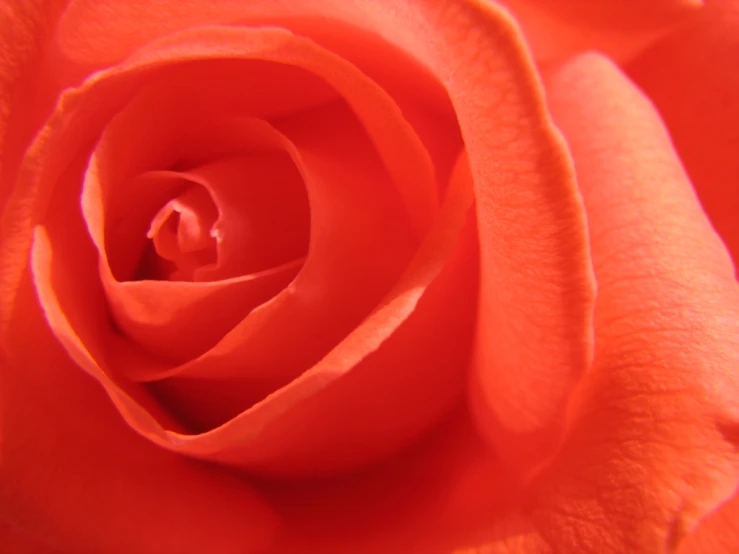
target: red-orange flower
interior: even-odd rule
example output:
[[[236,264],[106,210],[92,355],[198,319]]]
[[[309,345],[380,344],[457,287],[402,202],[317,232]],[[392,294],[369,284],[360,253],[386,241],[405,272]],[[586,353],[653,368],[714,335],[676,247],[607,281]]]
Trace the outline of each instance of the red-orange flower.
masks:
[[[0,348],[0,545],[10,552],[131,553],[457,552],[522,553],[727,553],[739,548],[735,498],[739,476],[739,291],[736,280],[738,187],[739,76],[730,69],[739,56],[739,3],[727,0],[661,0],[637,7],[619,1],[345,0],[132,0],[2,0],[0,6]]]

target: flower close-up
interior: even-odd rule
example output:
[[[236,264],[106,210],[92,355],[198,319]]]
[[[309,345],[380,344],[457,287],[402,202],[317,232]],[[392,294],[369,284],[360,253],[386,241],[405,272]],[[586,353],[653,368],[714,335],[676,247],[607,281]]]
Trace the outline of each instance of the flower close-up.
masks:
[[[0,552],[19,554],[734,554],[739,544],[739,0],[0,0]]]

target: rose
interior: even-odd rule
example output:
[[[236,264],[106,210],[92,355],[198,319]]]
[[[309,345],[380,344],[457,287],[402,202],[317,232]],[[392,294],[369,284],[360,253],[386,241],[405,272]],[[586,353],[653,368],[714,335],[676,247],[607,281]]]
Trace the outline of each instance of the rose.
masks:
[[[729,149],[737,119],[736,82],[726,69],[736,54],[735,35],[715,31],[736,28],[737,4],[661,2],[636,15],[615,2],[507,3],[508,15],[497,5],[469,1],[425,2],[129,2],[78,0],[53,4],[4,2],[2,81],[2,195],[7,199],[2,230],[2,430],[0,452],[3,545],[12,552],[34,543],[44,552],[447,552],[477,547],[490,552],[696,552],[731,550],[732,499],[737,481],[736,284],[730,259],[694,197],[694,185],[713,224],[736,256],[736,227],[727,207],[738,198],[726,187],[738,169]],[[659,116],[623,71],[645,88],[669,127],[669,139]],[[158,253],[140,263],[148,231]],[[243,174],[261,186],[235,186]],[[671,137],[693,182],[683,173]],[[607,54],[580,54],[593,46]]]

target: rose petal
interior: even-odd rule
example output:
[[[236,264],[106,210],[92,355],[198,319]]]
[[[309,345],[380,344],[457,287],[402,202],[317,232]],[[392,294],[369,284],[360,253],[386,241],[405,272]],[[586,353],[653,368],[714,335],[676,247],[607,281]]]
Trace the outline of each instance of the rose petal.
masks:
[[[158,554],[164,552],[199,553],[212,549],[225,553],[259,552],[272,541],[276,520],[270,509],[247,484],[216,469],[199,466],[157,448],[134,433],[121,420],[97,385],[84,376],[53,339],[36,303],[30,283],[26,280],[16,296],[25,309],[24,318],[16,320],[8,339],[13,346],[13,357],[0,359],[0,401],[3,406],[0,477],[0,508],[4,514],[12,514],[17,525],[30,536],[38,537],[64,552],[89,552]]]
[[[0,543],[6,551],[15,554],[63,554],[60,551],[44,545],[36,539],[23,533],[13,526],[10,522],[4,521],[0,521]]]
[[[136,0],[124,3],[108,0],[100,1],[71,1],[59,25],[55,43],[57,58],[57,72],[66,76],[66,82],[74,83],[94,70],[115,65],[151,41],[168,34],[197,26],[224,24],[236,24],[252,26],[280,26],[290,29],[296,34],[310,38],[318,44],[350,61],[395,96],[398,91],[422,104],[447,107],[448,101],[436,78],[391,43],[384,40],[376,34],[393,16],[393,4],[349,0],[339,4],[334,0],[314,0],[291,2],[224,0],[214,4],[206,0],[159,0],[155,5],[148,0]],[[117,21],[113,28],[109,21]],[[98,32],[105,27],[106,33]]]
[[[305,264],[294,282],[271,301],[252,313],[235,327],[210,351],[199,358],[155,377],[159,379],[175,375],[206,380],[191,388],[187,387],[179,394],[175,383],[164,388],[172,393],[165,395],[174,406],[181,406],[196,428],[205,429],[219,425],[296,377],[316,363],[366,317],[397,280],[407,264],[415,244],[397,202],[362,130],[342,104],[331,106],[277,123],[293,141],[263,123],[251,122],[254,132],[281,143],[303,175],[311,202],[311,244]],[[210,394],[210,382],[227,379],[232,401]],[[220,392],[224,383],[213,383]],[[333,131],[325,133],[326,125]]]
[[[54,144],[70,143],[85,144],[85,133],[95,128],[94,121],[103,121],[107,110],[115,109],[116,104],[136,85],[160,64],[166,47],[171,49],[171,54],[181,60],[183,54],[176,44],[176,39],[170,38],[166,45],[152,46],[151,59],[147,63],[144,52],[140,54],[139,61],[132,60],[129,66],[123,66],[110,71],[110,75],[100,73],[88,86],[102,95],[98,99],[98,108],[92,121],[85,119],[85,127],[73,117],[81,99],[89,93],[95,95],[86,88],[69,93],[64,104],[64,110],[50,124],[50,129],[60,129],[54,138],[60,140]],[[353,73],[349,65],[341,65],[349,73],[336,83],[349,94],[356,109],[364,115],[368,128],[376,140],[387,135],[397,139],[397,143],[383,146],[389,158],[385,161],[394,169],[397,176],[401,177],[413,168],[426,168],[428,164],[427,154],[392,105],[389,99],[358,74]],[[304,40],[295,38],[286,33],[274,30],[212,29],[197,31],[196,36],[179,37],[192,49],[190,56],[195,58],[216,55],[225,55],[222,50],[228,35],[238,42],[242,37],[269,36],[278,42],[285,40],[286,44],[294,41],[306,47],[306,64],[317,63],[316,68],[322,71],[319,60],[324,59],[317,49]],[[70,153],[58,153],[54,156],[44,154],[41,180],[46,183],[42,189],[48,191],[55,178],[61,173]],[[413,169],[414,176],[404,183],[417,183],[436,193],[432,175],[427,175],[424,169],[417,172]],[[25,211],[30,205],[18,200],[9,221],[16,217],[31,222],[34,215]],[[42,206],[49,198],[33,187],[26,187],[22,192],[39,201]],[[20,231],[16,236],[20,242],[2,241],[6,251],[23,248],[24,235]],[[264,57],[292,56],[287,48],[282,55],[276,50],[265,50]],[[213,39],[210,50],[203,44],[197,45],[196,37]],[[424,213],[418,209],[423,203],[413,201],[412,209],[420,218]],[[31,152],[30,159],[44,151],[44,140],[40,140],[38,151]],[[363,97],[359,91],[365,84],[369,89],[370,97]],[[256,42],[248,41],[241,46],[259,50]],[[327,63],[341,63],[338,59],[328,56]],[[373,117],[374,109],[380,109],[382,117]],[[373,107],[371,98],[375,98],[380,105]],[[17,229],[8,228],[8,233],[14,233]],[[245,56],[248,49],[238,51]],[[29,167],[29,175],[36,171]],[[8,280],[12,282],[13,276],[8,274]],[[402,245],[401,240],[395,247]],[[236,55],[234,50],[230,55]]]
[[[197,286],[187,283],[152,281],[133,281],[142,256],[146,254],[146,232],[157,210],[179,192],[187,178],[204,186],[209,185],[199,176],[163,170],[187,162],[196,165],[221,157],[231,157],[249,150],[265,150],[264,146],[242,119],[218,116],[218,108],[230,103],[215,94],[216,82],[193,90],[191,95],[175,94],[161,78],[138,94],[107,126],[96,148],[86,173],[82,196],[82,205],[89,232],[101,256],[101,278],[117,324],[125,333],[171,363],[183,363],[204,353],[250,311],[278,293],[294,278],[303,262],[301,258],[250,276],[248,264],[239,263],[240,255],[210,274],[211,279],[233,277],[229,282],[215,282]],[[303,183],[298,183],[302,194],[289,195],[289,200],[280,194],[281,213],[285,218],[307,209]],[[194,80],[224,78],[236,71],[245,76],[252,67],[222,67],[209,73],[200,68],[190,68],[190,78]],[[153,364],[131,361],[124,344],[117,344],[115,357],[121,368],[140,367],[145,374]],[[175,89],[187,83],[185,68],[180,68],[169,85]],[[265,114],[285,113],[285,101],[278,105],[274,100]],[[284,77],[285,71],[268,72],[262,69],[254,78]],[[266,92],[273,96],[277,87],[265,78]],[[300,82],[311,90],[312,82],[297,75]],[[332,97],[321,89],[314,95],[324,99]],[[240,87],[233,86],[223,92],[227,97]],[[214,109],[203,110],[210,100]],[[271,244],[277,239],[268,232]],[[257,112],[268,107],[256,105]]]
[[[520,484],[506,472],[475,431],[465,408],[455,411],[442,425],[392,459],[358,473],[300,482],[271,482],[265,490],[285,518],[285,531],[275,548],[275,553],[318,552],[329,554],[366,554],[406,552],[449,554],[459,548],[474,545],[483,537],[491,537],[491,528],[504,519],[520,495]],[[529,550],[509,550],[517,553]]]
[[[574,58],[552,74],[547,85],[551,109],[572,150],[590,222],[593,257],[599,291],[595,315],[596,351],[593,369],[585,377],[572,408],[568,440],[552,465],[532,485],[522,511],[555,551],[605,554],[671,551],[702,517],[735,492],[739,477],[739,459],[736,442],[739,419],[739,381],[735,369],[739,361],[739,297],[729,257],[702,212],[659,119],[647,101],[621,73],[602,56],[594,54]]]
[[[243,171],[255,178],[260,171],[264,185],[280,176],[292,178],[272,188],[274,210],[265,204],[266,196],[249,206],[246,198],[224,198],[228,176],[222,172],[234,162],[221,162],[183,173],[158,171],[144,173],[126,183],[102,181],[97,157],[87,172],[83,194],[83,209],[90,233],[102,257],[100,273],[114,319],[121,330],[150,352],[176,365],[193,359],[207,351],[252,310],[282,290],[295,276],[302,264],[302,256],[270,268],[280,260],[276,256],[291,257],[300,253],[307,233],[307,201],[302,181],[291,163],[274,157],[276,153],[262,152]],[[217,204],[223,207],[219,222],[226,239],[219,246],[219,264],[209,272],[212,279],[234,277],[229,280],[200,284],[153,281],[117,281],[112,272],[133,277],[134,261],[144,249],[145,229],[157,206],[182,188],[182,178],[209,188],[214,196],[218,190]],[[190,125],[189,130],[201,137],[219,137],[211,146],[218,144],[228,156],[237,149],[266,148],[247,123],[233,120],[213,120],[206,125]],[[254,248],[231,255],[243,246],[231,222],[259,209],[273,216],[267,219],[262,215],[261,240],[274,247],[266,258],[255,256]],[[117,353],[120,370],[133,377],[132,367],[141,375],[149,373],[152,364],[133,364],[123,351]],[[127,174],[126,163],[118,173],[108,160],[104,176]],[[271,176],[263,173],[276,163],[278,171]],[[270,226],[284,224],[285,229],[270,230]],[[298,227],[292,235],[286,231],[293,225]],[[249,273],[265,263],[262,272]],[[299,242],[291,247],[290,236]],[[105,245],[103,224],[108,235]]]
[[[163,444],[195,456],[253,468],[272,473],[312,472],[343,468],[385,455],[401,446],[441,416],[461,394],[467,370],[475,306],[476,254],[473,225],[468,224],[462,240],[459,236],[471,203],[470,178],[463,155],[452,178],[449,196],[440,219],[407,272],[377,309],[343,341],[305,373],[251,408],[210,432],[190,437],[170,437],[170,444]],[[212,394],[212,405],[217,408],[216,400],[228,403],[238,393],[239,375],[234,375],[219,387],[204,380],[165,381],[157,389],[166,399],[171,389],[194,399],[204,391]],[[428,342],[445,329],[445,341]],[[427,345],[421,352],[418,343]],[[249,395],[246,386],[241,394]]]
[[[199,183],[186,182],[181,193],[165,204],[153,218],[146,236],[152,241],[153,249],[158,258],[174,268],[173,272],[167,272],[160,274],[157,267],[149,268],[144,265],[141,269],[143,275],[153,279],[194,281],[198,270],[215,268],[218,259],[216,241],[211,232],[218,216],[218,211],[208,189]]]
[[[47,214],[46,228],[41,226],[37,228],[33,259],[35,277],[47,315],[67,347],[79,364],[102,382],[125,418],[145,435],[171,448],[187,451],[192,454],[235,463],[249,463],[221,433],[200,441],[198,437],[186,438],[176,433],[177,425],[157,411],[150,398],[138,387],[123,387],[113,379],[100,344],[100,333],[107,332],[103,313],[99,313],[100,299],[96,298],[95,285],[77,277],[70,279],[75,274],[70,265],[82,259],[76,257],[88,255],[82,252],[71,254],[69,250],[63,252],[58,231],[48,236],[47,231],[53,223],[53,218]],[[342,427],[339,434],[331,434],[312,445],[314,456],[287,455],[288,462],[283,466],[293,471],[321,470],[322,464],[352,465],[383,454],[396,448],[420,432],[439,417],[456,397],[459,389],[451,385],[461,385],[468,348],[463,341],[455,339],[437,344],[440,350],[428,349],[432,364],[441,364],[440,371],[432,371],[435,377],[427,386],[434,392],[416,402],[408,402],[407,397],[420,380],[421,375],[409,376],[407,385],[412,389],[401,387],[394,391],[387,415],[376,411],[367,421],[367,439],[362,447],[355,451],[343,449],[344,455],[333,457],[325,455],[346,443],[346,433],[357,433],[351,425]],[[380,318],[367,325],[357,339],[364,345],[362,350],[358,345],[346,346],[351,355],[339,351],[308,378],[306,384],[296,388],[291,394],[293,398],[281,398],[268,410],[263,410],[259,416],[264,421],[272,419],[292,403],[301,399],[303,395],[315,393],[348,370],[387,339],[401,322],[411,314],[429,286],[443,268],[456,244],[457,232],[464,220],[468,203],[452,203],[450,215],[458,223],[452,224],[445,218],[435,236],[411,273],[391,303],[383,307]],[[398,114],[388,104],[382,120],[369,117],[371,104],[364,104],[357,91],[345,89],[352,93],[348,98],[354,103],[354,109],[370,118],[365,121],[371,136],[384,136],[386,126],[396,121],[400,123],[401,134],[390,134],[399,140],[409,139],[411,151],[420,148],[411,158],[386,157],[387,165],[398,175],[410,173],[412,168],[424,170],[427,162],[420,142],[414,143]],[[283,32],[270,30],[212,29],[181,37],[192,47],[197,44],[196,37],[218,37],[217,46],[223,48],[229,36],[238,39],[256,34],[297,42],[311,49],[307,42],[291,38]],[[378,241],[376,235],[368,245],[393,247],[385,251],[382,263],[387,263],[389,253],[398,251],[406,240],[387,224],[401,225],[404,218],[399,214],[394,215],[386,210],[380,214],[386,219],[380,229],[393,234],[392,241]],[[352,119],[343,105],[326,107],[326,113],[306,114],[311,117],[332,114],[338,128],[351,131]],[[314,164],[323,164],[322,172],[342,177],[344,183],[357,176],[344,174],[348,167],[357,172],[356,160],[342,168],[325,165],[330,161],[311,153],[315,160]],[[281,123],[298,140],[302,132],[311,138],[311,130],[304,123],[292,118]],[[440,300],[429,301],[434,310],[442,308],[448,312],[451,295],[438,291],[433,297]],[[283,455],[282,447],[276,452],[265,449],[266,460],[257,452],[251,462],[269,464]],[[387,377],[371,377],[393,368],[378,361],[378,370],[367,371],[376,387]],[[59,241],[59,248],[54,247],[65,261],[54,268],[49,239]],[[333,137],[328,136],[330,150],[341,153],[352,146],[347,140],[343,146],[336,143]],[[76,280],[76,286],[87,287],[92,286],[86,297],[77,299],[71,288]],[[473,305],[459,301],[458,306],[452,306],[451,313],[469,313]],[[389,434],[382,423],[394,412],[400,417],[394,421],[394,431]],[[102,103],[113,102],[115,95],[105,94],[97,100]],[[102,93],[110,85],[102,75],[99,81]],[[62,132],[54,137],[65,144],[71,139]],[[62,185],[54,189],[55,194],[63,196],[69,194]],[[464,286],[462,290],[468,291],[467,300],[474,297],[474,287]],[[451,277],[453,284],[467,278],[464,271],[461,277]],[[170,38],[166,45],[181,54],[174,46],[175,38]],[[414,371],[423,372],[426,366],[411,365]],[[458,266],[466,270],[474,269],[474,265],[467,263]],[[305,155],[310,154],[311,140],[305,143]],[[68,132],[81,132],[85,128],[72,126]],[[53,163],[44,165],[43,169],[50,172],[55,167]],[[242,449],[245,440],[243,436],[235,445]],[[62,177],[61,183],[74,174],[74,170]],[[352,81],[342,80],[339,84],[346,88]],[[322,444],[327,446],[316,451],[314,446]],[[352,187],[354,193],[367,187]],[[376,189],[374,194],[376,201],[381,193]],[[355,225],[363,224],[361,219],[355,218]],[[369,144],[363,149],[371,153],[372,149]],[[462,338],[469,339],[470,333],[463,333]],[[380,266],[373,266],[372,272],[380,270]],[[157,59],[161,59],[161,51],[156,51]],[[376,284],[367,280],[365,287]],[[389,152],[386,145],[384,153],[398,155]],[[71,106],[77,101],[72,95]],[[249,40],[248,45],[253,48],[254,42]],[[418,321],[424,322],[425,318],[419,316]],[[431,321],[440,321],[436,315]],[[330,419],[340,420],[333,414]],[[436,193],[432,177],[431,186]],[[370,175],[361,173],[363,179]],[[274,437],[262,440],[274,441]],[[464,322],[466,317],[458,315]],[[366,259],[366,251],[361,259]],[[357,215],[365,214],[360,210]]]
[[[391,2],[374,2],[378,7],[364,7],[362,0],[349,0],[340,4],[330,0],[311,0],[307,2],[278,4],[266,1],[240,2],[236,0],[219,1],[215,6],[203,0],[193,0],[186,3],[170,0],[153,5],[145,0],[135,0],[124,4],[111,1],[73,0],[60,23],[59,42],[64,55],[86,68],[111,65],[150,40],[163,34],[193,26],[221,23],[272,24],[286,24],[287,17],[326,17],[371,30],[383,23],[384,12],[392,16],[396,6]],[[538,59],[545,61],[589,49],[601,50],[618,59],[627,59],[676,26],[695,14],[703,4],[702,0],[653,0],[647,3],[624,2],[620,0],[536,0],[495,0],[514,13]],[[300,19],[290,22],[290,28],[327,46],[326,40],[364,69],[377,65],[377,60],[390,59],[370,48],[371,54],[377,54],[374,60],[356,51],[356,47],[320,36],[327,31],[313,21],[301,25]],[[116,20],[116,28],[109,33],[93,32],[110,21]]]
[[[732,253],[735,264],[739,266],[739,189],[739,104],[739,2],[728,0],[709,0],[705,9],[691,25],[659,42],[628,66],[628,72],[656,105],[666,124],[682,161],[712,222]]]
[[[0,7],[0,47],[4,55],[0,58],[0,210],[2,210],[8,197],[12,192],[12,186],[25,149],[52,109],[57,90],[49,73],[45,53],[53,38],[55,27],[66,5],[67,0],[5,0]]]
[[[652,0],[648,2],[626,2],[620,0],[520,0],[494,0],[513,12],[537,60],[545,62],[588,50],[599,50],[618,60],[628,60],[673,28],[696,15],[702,6],[704,0]]]
[[[51,325],[78,364],[101,381],[127,421],[141,433],[166,448],[206,459],[279,473],[312,472],[353,465],[384,455],[404,444],[436,420],[457,399],[464,383],[474,311],[475,250],[471,226],[457,255],[452,256],[471,203],[469,175],[461,157],[443,214],[417,257],[386,302],[322,361],[295,381],[221,427],[201,435],[183,435],[142,390],[116,382],[101,348],[100,335],[105,333],[104,324],[98,323],[94,283],[80,282],[68,264],[52,264],[50,244],[44,228],[38,226],[32,256],[34,274],[41,301]],[[446,341],[437,341],[422,353],[416,352],[419,342],[428,343],[449,318],[456,322],[455,331],[447,333]],[[70,304],[72,286],[81,286],[88,292],[86,309],[77,309]],[[62,261],[75,259],[58,239],[54,250]],[[69,224],[65,235],[75,243]],[[75,256],[84,255],[85,249],[75,248]],[[296,436],[296,426],[309,426]],[[188,407],[196,415],[201,406]],[[417,394],[419,385],[423,384],[423,394]],[[451,289],[456,297],[450,306]],[[382,409],[376,410],[377,401],[381,401]],[[217,400],[229,402],[228,395]],[[235,375],[227,383],[231,388]]]
[[[420,4],[418,14],[411,10],[396,19],[405,22],[404,28],[428,27],[433,31],[423,40],[414,41],[398,28],[396,38],[432,67],[448,88],[468,150],[476,192],[481,261],[481,291],[476,368],[472,379],[477,417],[501,456],[523,469],[539,462],[555,447],[563,429],[565,412],[570,392],[590,362],[593,289],[584,215],[566,151],[547,117],[534,72],[513,22],[496,8],[484,3]]]
[[[739,549],[739,495],[735,494],[731,499],[716,510],[707,515],[700,523],[697,529],[682,542],[677,550],[678,554],[735,554]]]

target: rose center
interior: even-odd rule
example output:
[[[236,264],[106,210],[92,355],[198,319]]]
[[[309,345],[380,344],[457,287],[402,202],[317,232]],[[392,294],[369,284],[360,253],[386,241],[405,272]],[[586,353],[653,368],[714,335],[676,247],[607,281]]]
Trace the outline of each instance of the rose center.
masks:
[[[140,269],[142,278],[184,281],[191,281],[196,270],[216,265],[217,261],[217,234],[214,226],[218,216],[218,211],[208,191],[202,186],[195,184],[189,184],[180,195],[166,203],[153,218],[147,236],[151,241],[155,255],[144,261]]]

